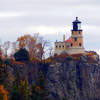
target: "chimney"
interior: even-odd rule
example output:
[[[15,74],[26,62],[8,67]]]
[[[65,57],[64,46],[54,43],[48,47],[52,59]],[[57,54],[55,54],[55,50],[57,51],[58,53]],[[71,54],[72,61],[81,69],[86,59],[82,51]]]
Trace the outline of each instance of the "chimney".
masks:
[[[63,36],[63,43],[65,40],[65,33]]]

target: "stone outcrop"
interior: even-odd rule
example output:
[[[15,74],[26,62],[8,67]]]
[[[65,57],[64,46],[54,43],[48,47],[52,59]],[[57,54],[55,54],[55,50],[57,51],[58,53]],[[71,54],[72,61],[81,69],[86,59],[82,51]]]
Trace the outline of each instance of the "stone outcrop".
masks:
[[[20,72],[21,78],[22,80],[26,78],[27,78],[30,84],[37,79],[39,71],[42,70],[46,78],[46,84],[50,94],[49,96],[51,99],[52,100],[64,100],[62,99],[64,96],[65,100],[100,100],[100,67],[99,56],[95,54],[91,57],[92,56],[81,55],[77,57],[78,56],[69,57],[71,56],[65,57],[56,57],[48,63],[43,63],[35,62],[34,64],[30,63],[14,64],[12,70],[12,74],[13,76],[16,72],[16,71]]]
[[[93,59],[89,59],[91,58],[87,56],[80,56],[80,59],[78,60],[73,60],[65,58],[57,58],[54,60],[53,60],[48,69],[47,78],[47,87],[48,87],[51,94],[49,95],[56,100],[61,100],[64,96],[66,99],[67,100],[100,100],[100,67],[99,58],[97,54]]]

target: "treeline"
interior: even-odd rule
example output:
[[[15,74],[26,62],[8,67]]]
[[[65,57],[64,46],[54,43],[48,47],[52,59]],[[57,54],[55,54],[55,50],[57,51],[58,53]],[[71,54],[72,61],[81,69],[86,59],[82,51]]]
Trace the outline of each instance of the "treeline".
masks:
[[[27,79],[26,79],[23,81],[19,79],[19,77],[18,73],[17,73],[15,81],[14,81],[12,89],[10,91],[9,100],[49,100],[48,97],[49,94],[48,89],[47,91],[45,84],[46,86],[45,81],[45,79],[42,72],[40,72],[39,75],[38,80],[37,78],[36,82],[31,85],[29,84]]]
[[[3,43],[0,43],[0,56],[6,57],[13,58],[13,56],[18,50],[22,49],[26,49],[28,51],[29,55],[29,57],[31,61],[35,59],[45,59],[45,57],[52,56],[53,52],[53,49],[49,41],[43,39],[45,38],[41,37],[38,33],[36,35],[35,33],[32,37],[31,35],[26,35],[18,37],[16,41],[13,42],[7,41]]]

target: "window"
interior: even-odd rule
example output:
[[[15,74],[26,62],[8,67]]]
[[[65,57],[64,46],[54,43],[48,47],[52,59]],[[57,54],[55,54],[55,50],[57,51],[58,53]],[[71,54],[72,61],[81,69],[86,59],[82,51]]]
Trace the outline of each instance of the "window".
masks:
[[[57,44],[56,47],[57,48],[58,48]]]
[[[79,23],[78,26],[78,30],[81,30],[81,23]]]
[[[62,47],[64,48],[64,44]]]
[[[75,36],[74,41],[77,41],[77,38]]]
[[[80,34],[81,34],[80,30],[79,33]]]
[[[79,43],[80,48],[81,47],[81,43]]]
[[[59,45],[59,48],[61,48],[61,45]]]
[[[71,48],[73,46],[72,42],[71,44]]]

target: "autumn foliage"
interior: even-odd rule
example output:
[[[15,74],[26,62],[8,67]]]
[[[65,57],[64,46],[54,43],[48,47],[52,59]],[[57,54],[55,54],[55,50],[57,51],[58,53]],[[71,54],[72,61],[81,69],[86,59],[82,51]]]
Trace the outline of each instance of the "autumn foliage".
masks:
[[[3,96],[3,100],[8,100],[8,92],[5,90],[3,85],[0,85],[0,92]]]
[[[34,60],[32,59],[37,58],[42,59],[43,51],[42,40],[39,36],[35,37],[37,36],[25,35],[23,36],[22,36],[17,39],[19,49],[20,48],[25,48],[28,52],[31,60]]]

